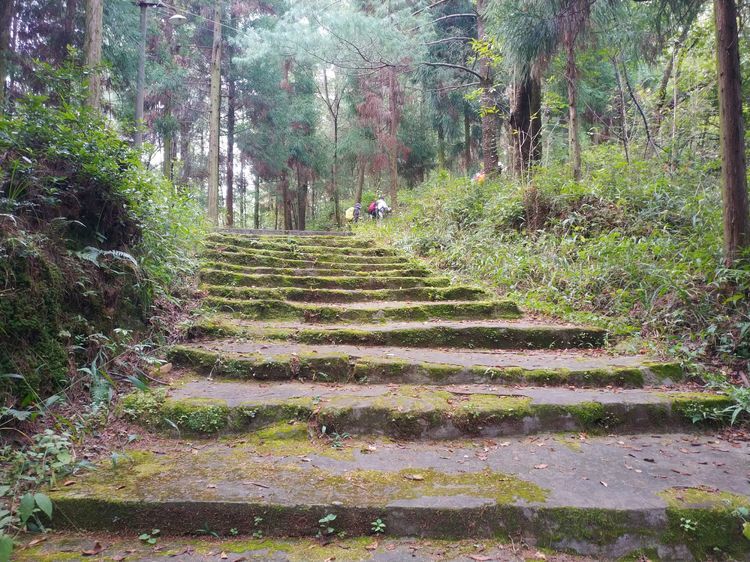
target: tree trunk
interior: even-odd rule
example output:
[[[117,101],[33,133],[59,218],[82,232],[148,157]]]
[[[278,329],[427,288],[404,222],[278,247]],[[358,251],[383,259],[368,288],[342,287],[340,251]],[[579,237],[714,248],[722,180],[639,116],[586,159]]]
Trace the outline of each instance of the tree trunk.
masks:
[[[0,114],[4,112],[5,106],[7,77],[9,69],[9,65],[11,50],[10,39],[12,24],[14,17],[14,0],[5,0],[0,7]]]
[[[298,172],[297,201],[297,213],[298,217],[297,224],[299,230],[305,230],[306,226],[306,214],[308,190],[307,171],[301,168]]]
[[[718,71],[720,137],[722,173],[723,214],[725,259],[728,265],[733,263],[750,243],[750,218],[748,208],[744,129],[743,117],[737,15],[736,0],[714,0]]]
[[[293,230],[292,207],[292,201],[291,192],[289,188],[288,172],[286,170],[282,172],[280,184],[280,188],[283,211],[283,218],[284,230]]]
[[[471,125],[469,111],[467,106],[464,111],[464,165],[466,174],[468,175],[470,171],[472,159],[471,156]]]
[[[228,87],[227,108],[227,150],[226,173],[226,225],[230,227],[234,225],[234,149],[236,98],[236,84],[233,65],[234,47],[230,46],[228,50],[227,75]],[[237,20],[236,16],[233,12],[230,18],[230,29],[236,29],[237,25]]]
[[[581,178],[581,150],[579,134],[579,121],[577,103],[577,71],[575,49],[575,35],[567,32],[564,41],[566,49],[566,61],[565,76],[567,84],[567,93],[569,110],[568,125],[569,158],[573,179],[578,182]]]
[[[222,40],[221,36],[222,30],[221,22],[222,12],[221,0],[215,0],[214,21],[210,81],[210,106],[209,139],[208,186],[208,217],[211,225],[218,226],[218,203],[219,181],[220,123],[221,85],[221,60]]]
[[[180,123],[180,156],[182,167],[181,179],[182,183],[187,184],[189,180],[191,173],[190,139],[190,121],[184,118]]]
[[[529,138],[531,146],[530,149],[530,160],[532,164],[541,162],[542,156],[542,80],[541,73],[537,68],[533,68],[530,78],[530,89],[529,93],[530,113]]]
[[[389,86],[390,94],[389,98],[390,104],[389,112],[390,124],[390,140],[391,142],[389,159],[390,169],[390,175],[389,196],[391,200],[391,207],[395,208],[397,204],[398,176],[398,128],[399,122],[398,99],[398,84],[395,67],[389,70]]]
[[[511,86],[509,124],[509,157],[508,162],[512,175],[520,177],[529,169],[531,154],[531,80],[528,76],[516,77]]]
[[[102,0],[86,0],[84,54],[84,66],[89,70],[87,106],[99,110],[101,103],[101,75],[99,69],[101,64],[102,46],[103,8]]]
[[[355,198],[355,203],[362,203],[362,197],[364,184],[366,164],[366,159],[363,157],[359,157],[359,171],[358,180],[356,185]]]
[[[67,0],[63,24],[63,31],[61,44],[60,46],[63,51],[63,59],[66,53],[67,55],[66,47],[75,44],[75,38],[74,34],[75,30],[75,23],[77,11],[77,0]],[[12,3],[12,0],[7,0],[11,3]]]
[[[444,130],[442,124],[437,125],[438,152],[438,166],[441,170],[446,168],[446,156],[445,137]]]
[[[255,230],[260,228],[260,178],[257,174],[254,179],[254,209],[253,222]]]
[[[340,195],[337,181],[338,167],[338,110],[333,118],[334,134],[334,156],[332,166],[332,185],[334,201],[334,206],[335,220],[338,227],[341,227],[342,223],[341,219],[340,202]]]
[[[499,112],[494,97],[494,79],[491,61],[486,57],[480,57],[479,66],[481,97],[480,95],[483,163],[485,175],[494,176],[500,172],[497,148],[497,136],[500,124],[498,116]],[[477,30],[479,41],[487,41],[487,36],[485,30],[485,24],[484,13],[487,0],[477,0]]]

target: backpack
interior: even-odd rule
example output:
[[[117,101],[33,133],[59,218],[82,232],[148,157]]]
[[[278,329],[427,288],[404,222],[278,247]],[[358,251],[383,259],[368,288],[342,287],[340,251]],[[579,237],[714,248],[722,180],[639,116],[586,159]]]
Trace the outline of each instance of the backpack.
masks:
[[[369,213],[373,213],[376,211],[377,205],[376,201],[374,201],[369,205],[368,210]]]

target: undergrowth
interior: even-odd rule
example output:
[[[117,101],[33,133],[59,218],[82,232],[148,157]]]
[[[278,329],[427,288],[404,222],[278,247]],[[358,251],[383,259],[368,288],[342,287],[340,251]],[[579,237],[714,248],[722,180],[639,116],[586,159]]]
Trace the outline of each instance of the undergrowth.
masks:
[[[57,71],[40,62],[38,72],[48,90],[16,101],[11,115],[0,115],[0,484],[0,560],[9,558],[16,535],[23,530],[42,531],[53,515],[53,505],[42,490],[89,463],[76,459],[76,450],[87,435],[106,426],[112,415],[109,407],[120,384],[143,389],[163,362],[154,355],[169,338],[170,323],[191,296],[190,287],[204,230],[201,210],[192,196],[142,166],[138,155],[102,115],[85,107],[85,79],[72,63]]]
[[[531,311],[606,327],[617,337],[621,349],[631,351],[654,347],[688,362],[715,364],[743,378],[750,353],[750,310],[747,297],[750,286],[750,267],[727,268],[722,265],[721,204],[716,161],[700,167],[692,163],[672,175],[657,160],[625,162],[617,148],[603,145],[590,149],[585,155],[587,174],[581,182],[573,182],[561,166],[538,169],[529,183],[506,178],[479,183],[441,173],[412,192],[403,192],[399,214],[379,225],[367,221],[358,229],[407,250],[470,280],[482,280]]]

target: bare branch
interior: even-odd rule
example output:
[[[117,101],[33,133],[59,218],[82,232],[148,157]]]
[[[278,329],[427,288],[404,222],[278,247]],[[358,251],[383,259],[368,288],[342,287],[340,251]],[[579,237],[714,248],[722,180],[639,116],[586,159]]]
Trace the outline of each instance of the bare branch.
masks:
[[[451,68],[463,71],[471,74],[475,76],[480,80],[484,81],[485,78],[477,72],[467,67],[460,65],[448,63],[434,62],[422,62],[418,64],[427,66],[438,67],[444,67]]]

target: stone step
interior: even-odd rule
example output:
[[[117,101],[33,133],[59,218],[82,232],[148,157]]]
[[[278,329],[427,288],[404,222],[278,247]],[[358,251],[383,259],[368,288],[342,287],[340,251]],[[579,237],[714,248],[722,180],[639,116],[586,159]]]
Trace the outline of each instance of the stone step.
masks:
[[[746,470],[729,470],[725,467],[748,467],[750,446],[747,442],[729,443],[704,434],[679,434],[595,437],[542,434],[531,438],[401,444],[329,434],[328,438],[309,437],[306,425],[277,424],[257,433],[201,444],[179,441],[130,444],[115,467],[107,457],[97,467],[50,492],[56,511],[54,526],[97,533],[139,534],[157,527],[163,536],[193,535],[207,528],[219,536],[325,536],[341,533],[357,538],[372,534],[375,520],[383,522],[385,536],[363,539],[374,550],[339,550],[334,559],[395,562],[425,555],[420,551],[404,554],[383,548],[395,537],[409,537],[489,539],[500,536],[521,543],[592,556],[599,560],[624,557],[638,561],[645,551],[652,560],[749,559],[750,542],[742,537],[742,522],[733,511],[750,505]],[[311,549],[294,560],[323,560]],[[506,546],[497,560],[518,560]],[[486,560],[481,551],[455,560]],[[267,555],[252,560],[287,560]],[[218,543],[213,549],[215,560],[223,549]],[[273,550],[275,542],[266,541],[264,547]],[[251,549],[256,541],[245,541]]]
[[[231,253],[268,258],[275,258],[283,260],[311,260],[320,263],[375,263],[379,264],[386,263],[408,263],[410,259],[400,255],[389,255],[385,254],[379,255],[373,253],[357,255],[341,254],[329,252],[304,252],[300,250],[276,250],[260,248],[256,249],[248,247],[229,245],[209,246],[208,251],[223,253]]]
[[[208,307],[218,311],[230,313],[242,318],[256,320],[294,320],[312,323],[366,323],[394,321],[423,321],[441,319],[471,320],[476,319],[517,318],[521,315],[516,304],[510,301],[456,301],[430,302],[402,302],[386,301],[323,305],[305,304],[275,300],[242,300],[208,296],[202,302]]]
[[[301,323],[238,322],[230,318],[211,318],[196,323],[193,333],[219,337],[228,336],[257,340],[286,341],[307,344],[414,347],[419,348],[512,349],[520,350],[541,349],[597,348],[605,346],[608,333],[601,328],[551,324],[534,321],[473,321],[391,322],[385,325],[331,325],[313,326]]]
[[[281,230],[253,228],[218,228],[208,236],[244,236],[263,239],[268,238],[272,239],[277,238],[298,238],[328,240],[334,241],[339,240],[343,237],[352,240],[356,240],[359,238],[354,238],[354,233],[349,230]]]
[[[289,252],[323,256],[327,255],[368,256],[403,256],[402,252],[392,248],[384,248],[376,245],[342,246],[322,245],[304,240],[271,241],[248,238],[241,239],[233,238],[214,239],[208,238],[207,247],[213,249],[220,250],[228,248],[237,251],[273,251],[285,253]]]
[[[204,259],[237,265],[257,267],[302,268],[314,268],[349,269],[353,271],[379,271],[415,267],[415,262],[406,262],[402,260],[387,262],[366,263],[338,262],[326,262],[318,260],[303,258],[284,259],[276,257],[243,252],[220,251],[206,250],[203,254]]]
[[[267,275],[250,275],[233,271],[203,269],[200,273],[201,280],[207,284],[240,287],[260,287],[279,288],[284,287],[332,289],[398,289],[418,287],[448,287],[452,281],[446,277],[416,277],[346,276],[323,277],[301,276]]]
[[[511,547],[500,539],[471,540],[421,539],[375,535],[367,537],[336,537],[332,540],[320,540],[314,536],[265,538],[259,529],[257,537],[233,535],[217,537],[209,536],[195,537],[167,536],[159,537],[156,548],[137,538],[140,532],[123,536],[108,535],[103,554],[106,560],[126,560],[130,562],[215,562],[278,562],[397,562],[407,560],[411,562],[469,562],[474,554],[474,560],[508,561],[507,552]],[[97,538],[83,532],[58,532],[45,534],[43,542],[29,537],[29,543],[18,548],[14,555],[14,562],[50,562],[67,561],[86,562],[91,556],[74,553],[96,551]],[[554,553],[546,548],[544,562],[598,562],[592,558],[573,555],[569,553]],[[521,542],[513,546],[514,561],[538,560],[539,549]],[[107,559],[106,553],[114,556]]]
[[[260,383],[255,381],[234,382],[189,376],[175,382],[164,401],[151,406],[161,428],[178,427],[182,432],[207,434],[244,431],[278,421],[307,421],[341,434],[378,435],[402,440],[425,439],[452,439],[466,436],[491,437],[561,431],[592,432],[626,432],[637,433],[693,428],[692,416],[701,409],[728,407],[732,400],[719,394],[638,389],[579,389],[544,387],[513,388],[489,384],[481,385],[441,386],[334,384],[299,382]],[[143,393],[136,393],[123,401],[127,409],[142,397]]]
[[[420,349],[397,347],[361,347],[342,345],[305,345],[290,343],[206,341],[175,346],[168,351],[169,360],[176,365],[188,367],[201,374],[233,379],[277,380],[281,381],[296,380],[361,383],[391,383],[445,385],[478,383],[506,385],[605,387],[609,386],[634,388],[649,384],[672,384],[681,380],[683,375],[679,364],[659,361],[640,356],[607,356],[599,352],[582,350],[550,351],[513,351],[491,352],[462,349],[456,350]],[[215,332],[220,332],[222,323],[218,323]]]
[[[423,302],[454,300],[474,301],[492,299],[494,295],[483,289],[474,287],[462,286],[438,287],[417,287],[401,289],[331,289],[309,288],[256,288],[207,285],[201,288],[209,295],[242,300],[258,300],[269,299],[316,303],[341,303],[383,301],[425,301]]]
[[[387,269],[380,269],[360,271],[352,269],[346,265],[327,267],[293,268],[265,267],[256,267],[213,261],[207,261],[202,263],[202,268],[207,269],[231,271],[253,275],[264,275],[271,274],[275,275],[325,277],[352,276],[369,277],[373,276],[396,277],[426,277],[434,274],[428,269],[409,265]]]

